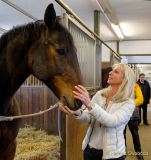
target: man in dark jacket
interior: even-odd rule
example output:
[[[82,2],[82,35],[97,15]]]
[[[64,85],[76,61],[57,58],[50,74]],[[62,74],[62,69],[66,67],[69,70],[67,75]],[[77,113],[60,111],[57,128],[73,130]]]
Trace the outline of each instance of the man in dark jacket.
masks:
[[[147,118],[147,104],[149,103],[150,97],[150,86],[148,82],[148,81],[145,80],[145,74],[143,73],[142,72],[139,76],[139,80],[137,82],[139,85],[141,89],[143,95],[144,101],[144,103],[143,104],[139,106],[140,120],[141,123],[141,107],[143,110],[143,122],[145,125],[149,125]]]

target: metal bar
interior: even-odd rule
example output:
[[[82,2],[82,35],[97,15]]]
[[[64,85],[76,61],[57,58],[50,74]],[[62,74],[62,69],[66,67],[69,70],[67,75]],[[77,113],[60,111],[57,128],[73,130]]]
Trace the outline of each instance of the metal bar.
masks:
[[[90,29],[89,29],[85,23],[70,9],[62,0],[55,0],[58,4],[64,8],[68,14],[73,15],[71,16],[75,19],[85,28],[95,37],[99,40],[102,42],[100,43],[102,43],[113,52],[111,53],[114,54],[120,58],[121,58],[118,53],[117,53],[113,50],[112,49],[112,48],[105,43],[99,36]]]
[[[24,10],[22,9],[18,6],[14,4],[7,0],[2,0],[2,1],[12,7],[26,16],[34,20],[35,21],[38,19],[36,18]]]
[[[100,11],[96,10],[94,12],[94,31],[99,37],[100,35]]]

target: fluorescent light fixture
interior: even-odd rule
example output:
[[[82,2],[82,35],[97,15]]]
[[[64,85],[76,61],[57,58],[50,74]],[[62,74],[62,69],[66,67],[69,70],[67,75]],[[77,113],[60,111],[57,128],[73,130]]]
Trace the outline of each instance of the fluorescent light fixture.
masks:
[[[119,25],[111,23],[111,25],[114,31],[118,37],[118,38],[122,40],[123,38],[124,40],[124,36],[119,26]]]
[[[114,15],[108,3],[106,2],[108,1],[102,0],[96,0],[96,1],[99,6],[102,13],[106,19],[107,23],[108,23],[112,30],[120,40],[124,39],[124,36],[121,30],[121,29],[118,24],[114,24],[117,23],[118,23],[118,22],[115,16],[112,15]]]

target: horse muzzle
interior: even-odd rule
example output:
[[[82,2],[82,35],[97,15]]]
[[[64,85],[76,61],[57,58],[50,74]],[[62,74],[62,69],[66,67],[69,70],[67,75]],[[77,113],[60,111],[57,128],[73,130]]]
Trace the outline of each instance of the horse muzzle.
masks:
[[[63,103],[63,104],[67,106],[72,110],[76,110],[80,108],[82,106],[82,102],[80,100],[76,99],[72,100],[73,101],[69,100],[69,98],[65,96],[62,97]]]

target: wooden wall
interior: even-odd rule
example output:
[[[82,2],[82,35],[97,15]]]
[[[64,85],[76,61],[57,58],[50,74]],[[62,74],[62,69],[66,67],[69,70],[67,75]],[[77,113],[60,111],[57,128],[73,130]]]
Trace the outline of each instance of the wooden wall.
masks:
[[[61,143],[61,148],[60,153],[61,151],[61,156],[60,160],[83,160],[82,146],[82,142],[86,132],[87,128],[87,124],[83,124],[80,122],[70,117],[64,115],[63,113],[63,117],[66,119],[62,118],[62,127],[61,129],[62,133],[63,143]],[[47,109],[49,106],[55,104],[58,100],[50,90],[45,86],[23,86],[16,92],[15,96],[18,102],[21,109],[22,114],[26,114],[38,112],[41,110]],[[58,135],[57,113],[57,109],[56,109],[52,111],[36,117],[34,117],[22,119],[21,126],[22,128],[26,125],[30,125],[37,128],[37,129],[41,129],[46,131],[50,134]]]
[[[67,131],[66,136],[67,142],[66,147],[67,145],[66,149],[67,155],[66,160],[83,160],[83,159],[82,142],[86,133],[88,125],[86,123],[82,123],[72,118],[68,117],[67,120]]]
[[[15,96],[18,102],[21,109],[21,113],[24,114],[26,114],[38,112],[43,110],[49,108],[50,105],[54,105],[58,100],[57,99],[51,91],[45,86],[32,86],[34,87],[28,86],[23,86],[19,88],[20,89],[16,92]],[[21,126],[22,127],[24,127],[26,125],[30,125],[38,129],[46,130],[48,133],[53,134],[58,134],[57,123],[57,109],[53,109],[55,110],[49,111],[49,112],[39,116],[28,118],[22,119]]]
[[[88,126],[88,124],[87,123],[83,123],[77,120],[67,116],[66,127],[66,160],[83,160],[83,159],[82,142],[85,136]],[[95,90],[88,90],[91,97],[95,94]]]

